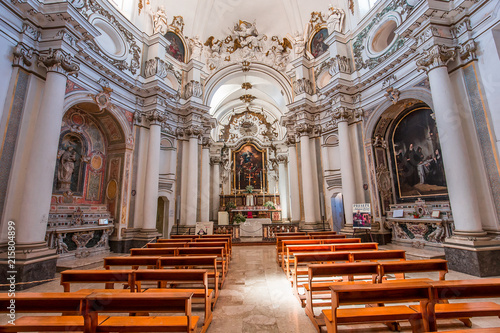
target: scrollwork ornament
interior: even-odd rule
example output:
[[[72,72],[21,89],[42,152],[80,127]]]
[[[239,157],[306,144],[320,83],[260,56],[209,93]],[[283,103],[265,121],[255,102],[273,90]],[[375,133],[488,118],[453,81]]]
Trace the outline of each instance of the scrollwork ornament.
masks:
[[[419,70],[424,70],[427,72],[435,68],[446,66],[449,62],[453,60],[456,54],[455,50],[444,45],[440,45],[436,44],[431,47],[427,50],[422,53],[422,57],[416,62],[417,68]]]
[[[346,122],[353,118],[354,113],[353,110],[346,107],[338,107],[334,109],[332,113],[331,113],[333,118],[335,119],[337,123],[344,122]]]
[[[80,65],[78,63],[74,62],[74,58],[68,53],[60,49],[55,49],[50,48],[49,50],[39,52],[38,65],[44,68],[49,72],[57,72],[66,75],[73,75],[77,76],[80,69]]]
[[[151,126],[152,125],[161,125],[166,119],[164,113],[158,110],[153,110],[147,114],[147,118],[149,121]]]
[[[477,60],[476,54],[477,46],[474,40],[471,39],[460,45],[460,57],[462,61],[467,62]]]
[[[13,53],[14,63],[16,65],[23,65],[28,67],[32,65],[32,61],[31,61],[33,54],[33,53],[32,49],[21,44],[18,44],[14,49]]]

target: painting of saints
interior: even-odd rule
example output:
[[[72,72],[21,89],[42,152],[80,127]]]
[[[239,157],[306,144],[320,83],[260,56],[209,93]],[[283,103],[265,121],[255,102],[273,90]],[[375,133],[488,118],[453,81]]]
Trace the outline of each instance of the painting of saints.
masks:
[[[265,173],[263,169],[264,152],[259,150],[253,144],[248,144],[243,146],[240,150],[235,151],[233,157],[235,162],[234,165],[234,177],[235,181],[234,183],[237,190],[243,190],[250,185],[256,190],[262,189],[265,185]]]
[[[310,46],[311,50],[311,54],[316,58],[320,56],[328,50],[328,46],[325,42],[325,41],[328,36],[328,30],[326,29],[322,29],[316,33],[312,39],[311,42]]]
[[[175,58],[177,60],[181,62],[184,62],[185,56],[185,48],[183,43],[179,36],[172,32],[168,32],[165,36],[166,38],[170,43],[166,50],[168,54]]]

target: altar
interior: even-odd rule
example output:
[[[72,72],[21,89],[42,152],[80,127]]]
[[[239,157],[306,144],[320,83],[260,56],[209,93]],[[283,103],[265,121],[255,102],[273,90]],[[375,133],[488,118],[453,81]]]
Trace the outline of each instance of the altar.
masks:
[[[240,232],[240,237],[262,237],[263,233],[262,232],[262,225],[265,224],[269,224],[271,223],[271,219],[267,218],[249,218],[244,222],[239,224]]]

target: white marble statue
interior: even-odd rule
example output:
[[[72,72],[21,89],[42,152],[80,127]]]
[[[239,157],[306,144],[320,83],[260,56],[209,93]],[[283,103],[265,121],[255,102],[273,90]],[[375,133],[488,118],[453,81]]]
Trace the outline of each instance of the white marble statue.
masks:
[[[191,55],[191,59],[194,59],[200,61],[201,59],[203,49],[203,45],[198,35],[196,36],[188,39],[188,44],[190,49]]]
[[[327,16],[325,19],[327,24],[328,33],[330,34],[335,31],[336,32],[342,32],[343,23],[345,15],[345,13],[342,9],[336,8],[331,5],[329,5]]]
[[[77,159],[76,152],[72,146],[69,146],[60,156],[60,161],[57,173],[59,184],[59,190],[69,190],[71,185],[71,179],[74,171],[75,163]]]
[[[159,33],[163,35],[167,33],[168,31],[168,27],[167,16],[165,10],[163,6],[160,6],[155,13],[151,13],[152,17],[153,25],[153,32],[154,34]]]

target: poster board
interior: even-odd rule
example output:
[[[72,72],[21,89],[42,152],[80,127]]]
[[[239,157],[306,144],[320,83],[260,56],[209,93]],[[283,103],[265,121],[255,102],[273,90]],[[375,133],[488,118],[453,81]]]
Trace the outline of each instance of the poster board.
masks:
[[[197,235],[212,235],[213,233],[213,222],[196,222],[195,233]]]
[[[229,216],[228,212],[223,211],[219,211],[218,214],[218,225],[228,225],[229,223]]]
[[[358,229],[371,229],[371,213],[370,204],[368,203],[365,203],[361,204],[353,204],[353,228]]]

